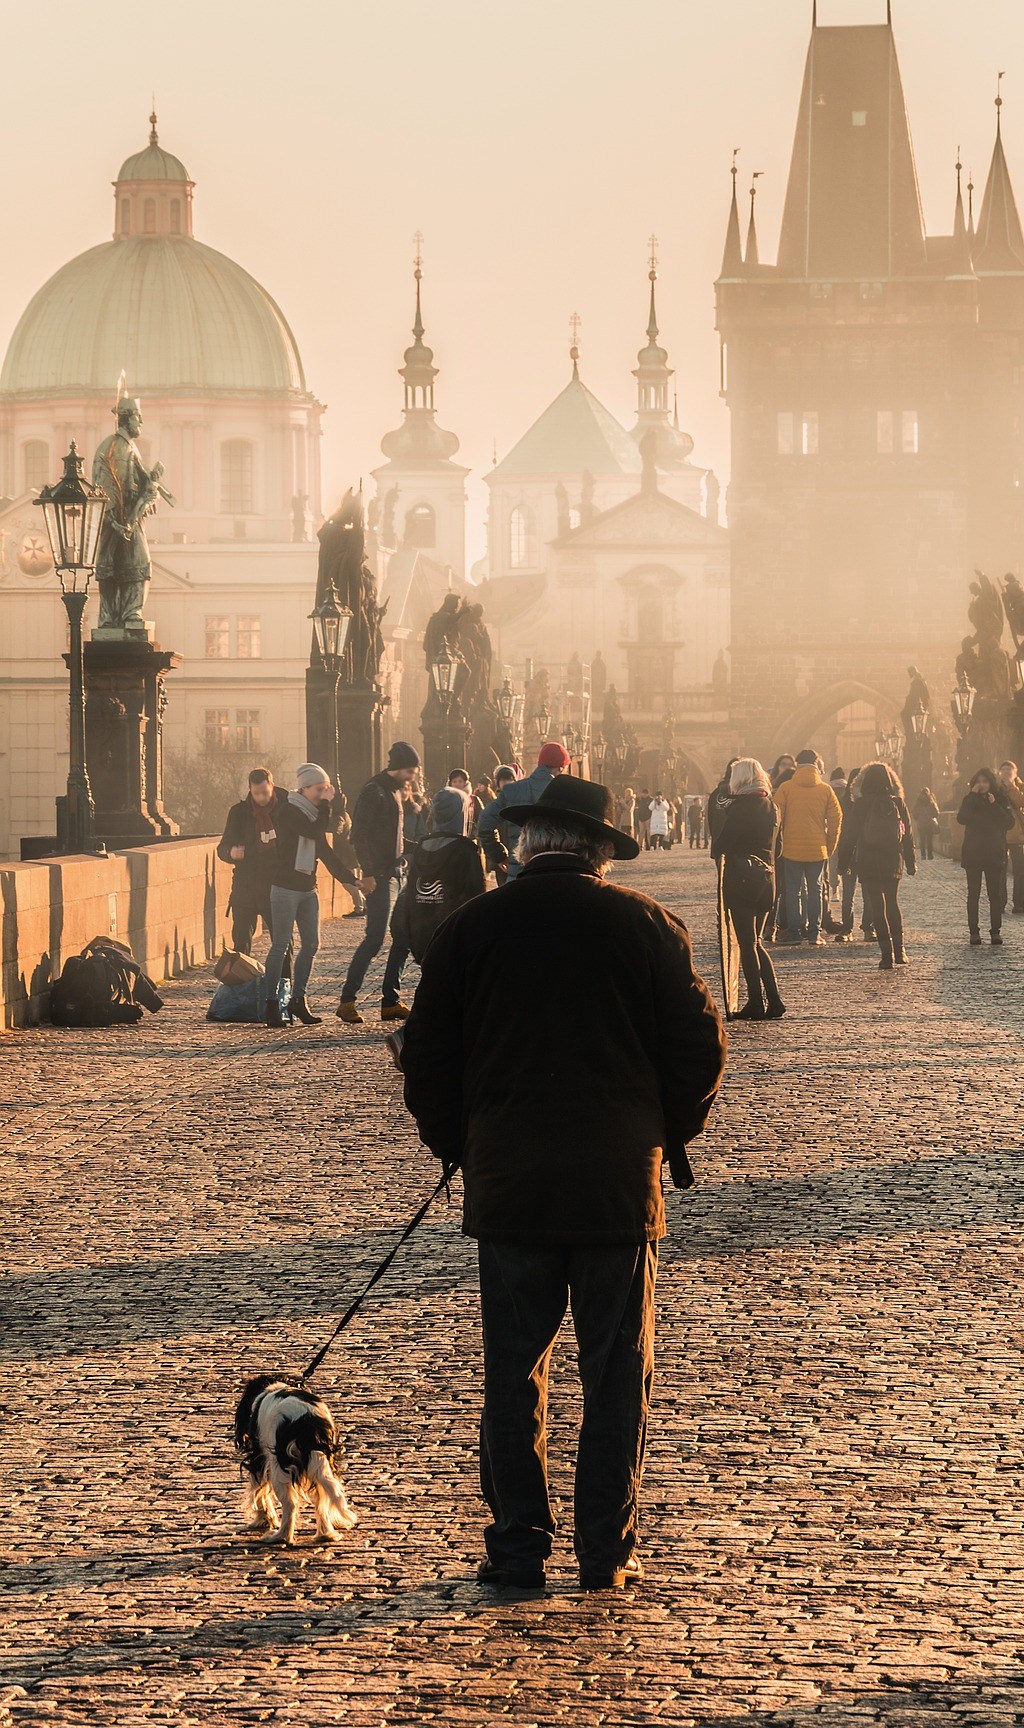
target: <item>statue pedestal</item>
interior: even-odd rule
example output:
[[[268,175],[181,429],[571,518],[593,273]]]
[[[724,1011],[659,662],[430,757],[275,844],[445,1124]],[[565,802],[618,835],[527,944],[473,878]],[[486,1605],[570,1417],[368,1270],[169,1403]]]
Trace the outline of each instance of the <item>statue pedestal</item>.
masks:
[[[355,687],[339,682],[335,675],[321,667],[309,666],[306,672],[306,741],[307,759],[323,765],[345,795],[351,809],[364,783],[379,772],[383,764],[383,704],[378,686]]]
[[[84,646],[84,674],[86,698],[86,757],[95,809],[95,834],[109,847],[122,847],[174,836],[180,831],[163,807],[162,719],[167,697],[162,684],[168,671],[180,664],[180,655],[159,649],[146,635],[99,632]]]
[[[470,723],[454,704],[450,712],[446,714],[433,691],[422,712],[420,725],[424,744],[424,778],[428,791],[435,792],[445,785],[448,775],[454,767],[466,767],[469,741],[472,734]]]

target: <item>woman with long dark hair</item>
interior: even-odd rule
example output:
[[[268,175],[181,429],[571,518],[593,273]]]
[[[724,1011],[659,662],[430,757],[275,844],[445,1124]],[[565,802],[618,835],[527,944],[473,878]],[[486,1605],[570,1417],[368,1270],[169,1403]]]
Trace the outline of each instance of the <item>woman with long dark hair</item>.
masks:
[[[862,886],[866,919],[873,926],[881,951],[880,969],[887,970],[907,963],[903,921],[898,899],[899,885],[905,865],[908,874],[916,875],[916,858],[911,820],[900,781],[892,769],[879,761],[862,768],[857,784],[857,796],[852,800],[840,839],[838,863],[840,872],[855,869]]]
[[[989,903],[990,921],[990,938],[992,945],[1002,945],[1001,922],[1007,899],[1008,834],[1014,825],[1014,812],[997,776],[988,768],[975,772],[957,815],[957,821],[964,829],[961,857],[967,880],[967,911],[971,945],[981,945],[979,920],[981,887],[984,882]]]
[[[775,844],[780,815],[773,799],[771,781],[758,760],[740,758],[730,766],[727,789],[728,795],[712,850],[714,858],[723,857],[723,898],[735,930],[749,999],[736,1018],[753,1020],[778,1019],[785,1013],[772,960],[761,939],[775,901]]]

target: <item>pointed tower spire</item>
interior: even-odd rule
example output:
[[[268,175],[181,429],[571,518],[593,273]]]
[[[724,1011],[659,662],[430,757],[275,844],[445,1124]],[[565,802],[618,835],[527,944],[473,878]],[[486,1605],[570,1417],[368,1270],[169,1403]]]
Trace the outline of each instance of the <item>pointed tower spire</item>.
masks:
[[[737,179],[738,171],[737,159],[739,152],[738,147],[733,150],[733,157],[731,170],[732,180],[732,197],[720,279],[731,279],[742,275],[743,261],[738,204]]]
[[[434,380],[438,374],[432,349],[425,344],[421,289],[423,260],[422,253],[423,234],[417,232],[414,238],[414,264],[415,304],[413,330],[414,342],[404,351],[404,363],[398,372],[404,383],[403,426],[387,433],[381,441],[381,449],[393,461],[409,464],[450,460],[460,448],[457,436],[438,427],[435,418]]]
[[[950,274],[954,276],[973,275],[971,244],[966,223],[962,191],[962,165],[960,151],[958,146],[955,168],[957,181]]]
[[[572,380],[579,383],[579,360],[580,356],[579,339],[582,322],[579,312],[574,312],[570,319],[570,333],[571,337],[570,356],[573,365]]]
[[[149,144],[152,146],[157,146],[159,142],[157,128],[157,115],[155,107],[155,97],[154,97],[150,116],[149,117],[150,125]]]
[[[1001,133],[1001,80],[1006,75],[1000,71],[997,85],[996,110],[996,135],[991,164],[979,218],[974,257],[975,268],[979,274],[1024,274],[1024,234],[1005,155]]]
[[[648,274],[650,289],[647,345],[638,352],[638,365],[633,374],[637,382],[637,421],[632,433],[642,450],[649,437],[648,447],[659,467],[666,469],[685,462],[693,448],[693,439],[678,430],[678,406],[675,400],[674,425],[670,420],[669,394],[673,371],[669,366],[667,350],[660,345],[656,306],[657,256],[658,238],[652,234],[649,239]]]
[[[968,236],[973,244],[976,234],[974,212],[974,197],[975,187],[973,179],[973,170],[969,169],[968,188]]]
[[[744,264],[745,271],[750,272],[759,268],[759,253],[756,229],[755,212],[755,204],[757,192],[756,180],[763,176],[763,171],[754,171],[750,192],[750,212]]]

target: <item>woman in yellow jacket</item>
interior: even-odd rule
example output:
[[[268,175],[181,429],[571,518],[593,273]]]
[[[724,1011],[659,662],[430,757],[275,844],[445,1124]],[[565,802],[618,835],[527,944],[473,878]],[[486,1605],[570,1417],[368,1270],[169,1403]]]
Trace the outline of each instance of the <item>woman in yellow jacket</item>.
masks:
[[[781,815],[781,854],[788,929],[777,938],[779,944],[796,944],[804,937],[811,946],[825,945],[820,930],[823,909],[822,880],[826,860],[836,851],[842,826],[842,810],[836,794],[823,778],[821,761],[812,749],[799,752],[794,776],[777,788],[774,796]]]

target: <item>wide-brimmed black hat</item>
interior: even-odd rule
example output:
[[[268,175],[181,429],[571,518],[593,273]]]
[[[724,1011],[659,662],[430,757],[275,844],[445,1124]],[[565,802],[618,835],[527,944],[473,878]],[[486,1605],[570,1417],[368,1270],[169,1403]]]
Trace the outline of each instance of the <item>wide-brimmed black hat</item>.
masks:
[[[610,789],[598,783],[563,774],[554,777],[535,804],[509,806],[505,813],[517,826],[526,824],[533,817],[568,818],[590,833],[613,844],[615,859],[630,860],[639,856],[640,848],[634,839],[616,827],[611,819],[615,815],[614,798]]]

